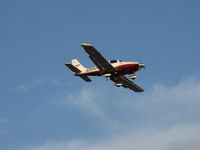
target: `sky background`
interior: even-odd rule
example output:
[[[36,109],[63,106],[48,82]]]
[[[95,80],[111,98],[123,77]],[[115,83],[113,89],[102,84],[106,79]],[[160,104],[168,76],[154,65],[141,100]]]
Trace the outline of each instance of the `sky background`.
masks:
[[[200,76],[200,27],[200,2],[195,0],[170,0],[166,1],[160,0],[125,0],[121,1],[107,0],[98,1],[90,0],[54,0],[0,0],[0,79],[0,150],[51,150],[55,149],[62,150],[98,150],[102,149],[109,150],[133,149],[176,150],[200,150]],[[103,78],[92,78],[93,83],[86,83],[80,79],[73,76],[72,72],[63,65],[73,58],[77,58],[85,67],[91,67],[93,64],[84,50],[80,47],[80,43],[91,43],[108,59],[118,59],[126,61],[141,61],[146,64],[146,69],[139,72],[136,82],[145,89],[145,93],[135,93],[126,89],[113,87],[113,83]]]

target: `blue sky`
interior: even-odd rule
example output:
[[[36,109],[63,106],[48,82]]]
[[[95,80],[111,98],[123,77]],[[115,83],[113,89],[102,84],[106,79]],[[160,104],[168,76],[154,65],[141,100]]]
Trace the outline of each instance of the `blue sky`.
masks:
[[[173,1],[144,0],[136,1],[127,0],[123,1],[100,1],[60,0],[56,1],[48,0],[23,1],[1,0],[0,5],[0,53],[0,69],[0,149],[10,150],[15,149],[45,150],[58,149],[88,149],[146,149],[145,145],[153,149],[163,150],[168,149],[176,150],[187,148],[196,150],[200,148],[198,143],[200,128],[199,124],[200,90],[200,62],[199,58],[200,54],[200,22],[199,18],[200,10],[200,2],[194,0],[190,1],[177,0]],[[71,71],[64,66],[64,62],[68,62],[73,58],[77,58],[84,66],[89,67],[93,65],[84,50],[80,47],[80,43],[92,43],[108,59],[119,59],[127,61],[141,61],[146,64],[146,69],[138,73],[139,77],[136,82],[145,88],[145,92],[138,94],[125,89],[113,87],[112,83],[103,78],[92,78],[93,82],[88,84],[73,76]]]

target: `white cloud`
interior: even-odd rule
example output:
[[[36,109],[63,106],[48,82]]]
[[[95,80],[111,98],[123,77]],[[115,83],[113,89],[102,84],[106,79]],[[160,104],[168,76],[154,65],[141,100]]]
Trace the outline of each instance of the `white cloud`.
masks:
[[[191,78],[182,80],[177,86],[165,87],[167,86],[159,85],[155,85],[151,91],[147,92],[144,96],[140,97],[132,103],[133,109],[140,113],[140,116],[144,116],[144,117],[153,119],[154,120],[164,121],[165,120],[176,122],[177,121],[182,121],[195,120],[200,112],[200,108],[199,110],[200,104],[200,81],[193,77]],[[129,103],[130,105],[130,100]]]
[[[86,88],[84,88],[76,94],[74,94],[68,95],[65,101],[67,104],[71,104],[73,106],[83,110],[95,116],[96,117],[101,118],[101,119],[105,117],[104,111],[102,107],[104,99],[101,99],[102,93],[97,91]]]
[[[102,90],[97,90],[86,87],[75,93],[71,94],[67,96],[64,100],[66,105],[72,107],[81,111],[84,113],[86,113],[92,117],[92,119],[97,121],[103,128],[108,128],[111,130],[115,130],[115,129],[119,130],[120,126],[121,126],[119,122],[116,118],[112,118],[109,113],[111,110],[112,112],[115,106],[111,108],[109,104],[111,102],[116,98],[113,97],[112,99],[106,98],[109,97],[110,93],[105,92],[105,90],[101,89]]]
[[[140,129],[139,131],[135,131],[133,130],[128,133],[119,135],[115,135],[109,138],[102,139],[98,140],[92,140],[88,141],[84,140],[76,140],[64,142],[56,143],[51,143],[51,142],[38,146],[29,146],[24,149],[31,150],[85,150],[123,150],[121,149],[130,150],[144,150],[148,149],[159,150],[199,150],[200,148],[199,140],[200,138],[200,126],[180,126],[176,127],[170,128],[166,130],[148,129]]]
[[[123,150],[121,149],[130,150],[144,150],[148,149],[159,150],[199,150],[200,146],[199,142],[200,136],[200,122],[199,118],[200,110],[200,81],[194,77],[182,80],[178,85],[169,87],[161,85],[156,85],[149,91],[141,95],[137,95],[133,93],[127,94],[120,97],[117,95],[107,96],[111,93],[102,88],[101,92],[92,89],[84,88],[80,92],[67,96],[65,102],[76,108],[80,109],[84,112],[91,114],[94,118],[98,118],[109,126],[108,130],[115,128],[114,132],[109,132],[110,136],[102,137],[101,139],[97,138],[91,139],[90,140],[78,139],[70,140],[62,142],[49,142],[36,146],[30,146],[23,148],[30,150],[103,150]],[[117,110],[120,112],[118,112],[112,113]],[[116,127],[115,124],[119,124]],[[137,123],[137,126],[133,125]]]
[[[68,96],[65,101],[72,106],[90,114],[99,119],[113,129],[113,124],[115,124],[118,129],[121,125],[123,129],[125,124],[132,126],[133,122],[135,124],[147,123],[148,125],[165,124],[175,124],[180,122],[185,123],[194,121],[199,122],[197,119],[200,112],[200,81],[194,77],[190,77],[192,78],[182,80],[178,85],[168,87],[160,84],[154,85],[152,89],[140,95],[136,94],[131,91],[126,91],[125,95],[113,94],[110,92],[115,90],[111,89],[104,88],[97,91],[93,89],[83,88],[80,92],[74,93]]]

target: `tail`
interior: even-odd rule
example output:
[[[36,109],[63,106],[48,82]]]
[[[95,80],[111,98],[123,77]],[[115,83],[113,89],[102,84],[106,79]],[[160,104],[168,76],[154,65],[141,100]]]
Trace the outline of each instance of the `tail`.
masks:
[[[83,72],[87,70],[87,68],[86,68],[82,65],[81,64],[77,59],[72,59],[71,64],[65,64],[69,69],[73,71],[73,72],[79,74],[77,73]],[[91,80],[88,76],[84,75],[80,75],[82,76],[78,76],[80,77],[87,82],[91,82]]]
[[[79,72],[83,72],[87,70],[87,68],[86,68],[82,65],[81,64],[77,59],[72,59],[71,64],[79,70],[81,71]]]

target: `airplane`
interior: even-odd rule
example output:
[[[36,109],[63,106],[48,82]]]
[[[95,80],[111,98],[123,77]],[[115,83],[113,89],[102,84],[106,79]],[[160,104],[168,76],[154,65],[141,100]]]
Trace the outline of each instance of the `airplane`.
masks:
[[[88,53],[89,57],[93,62],[96,66],[89,68],[89,69],[84,67],[77,59],[73,59],[72,58],[71,63],[65,63],[65,64],[70,70],[74,72],[74,75],[79,77],[86,81],[87,82],[91,82],[92,80],[87,76],[103,76],[107,78],[108,78],[114,82],[114,86],[128,88],[136,92],[142,92],[145,90],[127,78],[125,75],[129,74],[129,78],[133,80],[137,78],[139,76],[135,75],[135,73],[143,68],[145,68],[145,64],[138,62],[126,62],[118,60],[110,60],[110,61],[104,58],[100,53],[93,45],[84,43],[81,45],[86,52]]]

